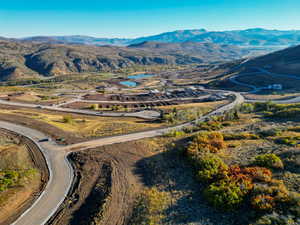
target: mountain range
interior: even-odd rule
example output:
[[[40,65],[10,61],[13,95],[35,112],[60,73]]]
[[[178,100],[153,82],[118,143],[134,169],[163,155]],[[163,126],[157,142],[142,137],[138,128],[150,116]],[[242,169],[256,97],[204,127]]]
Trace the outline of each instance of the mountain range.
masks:
[[[288,30],[284,31],[280,30],[270,30],[259,28],[254,28],[254,29],[223,31],[210,31],[203,29],[185,30],[181,30],[163,33],[156,35],[132,39],[122,38],[97,38],[93,37],[76,35],[74,36],[41,36],[22,38],[13,40],[24,42],[37,42],[62,44],[73,44],[100,45],[109,45],[124,46],[149,41],[169,43],[192,42],[223,44],[245,46],[288,46],[300,44],[300,30]]]
[[[112,71],[136,65],[181,65],[205,63],[223,61],[228,61],[240,58],[248,54],[248,51],[235,46],[225,45],[219,45],[211,43],[184,42],[180,43],[168,43],[146,42],[131,45],[127,47],[111,46],[74,45],[51,43],[39,43],[32,41],[19,42],[12,40],[2,40],[0,43],[0,80],[9,80],[60,75],[76,73]]]

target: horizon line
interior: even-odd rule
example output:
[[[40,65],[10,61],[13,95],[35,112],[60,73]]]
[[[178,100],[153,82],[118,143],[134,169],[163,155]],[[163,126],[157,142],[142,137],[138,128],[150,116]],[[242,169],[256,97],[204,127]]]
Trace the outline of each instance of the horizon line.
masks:
[[[5,36],[0,35],[0,37],[11,39],[22,39],[34,37],[74,37],[78,36],[87,37],[97,38],[110,39],[134,39],[152,36],[160,35],[160,34],[176,32],[181,31],[206,30],[204,31],[211,32],[224,32],[237,31],[241,31],[259,29],[271,31],[300,31],[300,29],[283,29],[273,28],[253,27],[247,27],[249,28],[239,29],[210,30],[205,28],[199,28],[181,29],[173,30],[162,32],[155,33],[147,35],[138,35],[134,37],[114,36],[99,36],[91,34],[60,34],[56,35],[46,34],[42,34],[23,36],[19,37],[13,36],[7,35],[9,36],[3,35]]]

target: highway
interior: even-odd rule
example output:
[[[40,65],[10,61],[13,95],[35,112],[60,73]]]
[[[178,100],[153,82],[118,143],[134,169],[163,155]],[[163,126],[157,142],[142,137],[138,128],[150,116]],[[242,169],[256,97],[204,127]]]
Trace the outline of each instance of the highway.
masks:
[[[32,140],[39,148],[45,157],[50,173],[50,179],[45,189],[31,207],[24,212],[12,225],[42,225],[46,223],[53,214],[54,214],[65,198],[71,186],[74,176],[74,172],[70,164],[67,159],[67,155],[71,152],[76,151],[82,151],[91,148],[141,139],[151,137],[160,136],[174,129],[181,129],[192,124],[193,122],[187,123],[170,128],[164,128],[153,130],[118,136],[103,138],[67,146],[58,146],[55,142],[51,141],[39,143],[40,139],[50,138],[40,132],[20,125],[0,121],[0,127],[22,135]],[[223,106],[208,114],[199,118],[197,121],[202,121],[207,119],[212,116],[221,114],[233,108],[237,105],[243,103],[244,99],[241,94],[233,92],[226,92],[235,96],[234,101],[224,106]]]

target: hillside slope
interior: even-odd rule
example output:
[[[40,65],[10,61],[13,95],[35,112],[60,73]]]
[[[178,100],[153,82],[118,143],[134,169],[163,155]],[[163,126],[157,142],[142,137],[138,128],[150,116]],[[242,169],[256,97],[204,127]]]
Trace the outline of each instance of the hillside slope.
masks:
[[[257,67],[263,68],[268,70],[269,71],[284,74],[291,74],[300,75],[300,45],[297,45],[299,46],[292,47],[279,51],[268,54],[263,56],[257,57],[247,62],[245,65],[246,68]]]
[[[150,42],[141,42],[143,43],[130,45],[128,47],[132,49],[141,49],[167,55],[176,56],[181,56],[179,55],[186,56],[200,57],[204,61],[208,62],[213,61],[221,61],[225,59],[227,61],[237,59],[242,57],[248,54],[248,50],[243,50],[235,46],[225,45],[219,45],[211,43],[184,42],[178,43],[172,43]],[[182,58],[182,62],[184,62],[184,58]]]
[[[238,48],[228,46],[204,45],[199,46],[198,49],[194,49],[197,45],[190,43],[171,47],[160,45],[164,47],[145,47],[141,46],[121,47],[105,46],[99,47],[95,46],[81,45],[48,44],[38,43],[23,43],[7,41],[0,41],[0,80],[6,80],[19,79],[31,77],[59,75],[74,73],[110,71],[128,67],[135,65],[153,65],[190,64],[215,61],[226,61],[241,57],[243,56],[243,51]],[[172,50],[165,51],[166,48],[172,48]]]

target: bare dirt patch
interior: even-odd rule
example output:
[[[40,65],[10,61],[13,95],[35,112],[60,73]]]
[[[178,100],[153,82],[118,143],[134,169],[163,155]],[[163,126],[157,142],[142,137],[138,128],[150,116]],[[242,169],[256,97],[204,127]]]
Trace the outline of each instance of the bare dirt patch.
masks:
[[[77,178],[72,190],[57,214],[48,224],[55,225],[77,225],[94,224],[92,223],[107,225],[126,224],[130,216],[136,196],[139,192],[143,185],[139,177],[135,175],[136,163],[146,156],[150,155],[148,144],[140,141],[126,143],[107,146],[91,150],[85,152],[73,153],[70,157],[76,170]]]

